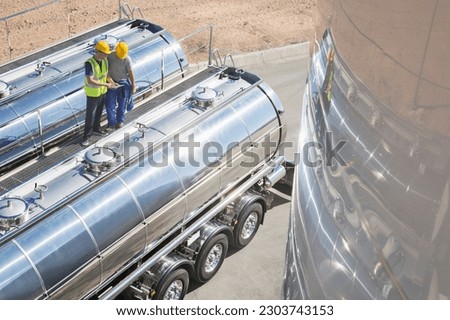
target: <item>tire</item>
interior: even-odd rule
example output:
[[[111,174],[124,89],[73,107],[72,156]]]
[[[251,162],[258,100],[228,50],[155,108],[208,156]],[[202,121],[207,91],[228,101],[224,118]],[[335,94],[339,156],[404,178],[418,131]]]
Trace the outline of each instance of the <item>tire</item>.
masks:
[[[204,283],[211,279],[217,272],[220,268],[227,254],[228,250],[228,238],[224,233],[220,233],[207,240],[207,243],[204,244],[199,253],[196,260],[195,265],[195,280],[201,283]]]
[[[162,278],[158,284],[155,295],[154,299],[159,300],[183,300],[186,294],[189,284],[189,274],[185,269],[181,268],[170,273]]]
[[[233,247],[237,249],[241,249],[248,245],[252,241],[258,230],[261,222],[263,211],[261,204],[255,202],[244,209],[239,216],[238,221],[233,231],[234,241]]]

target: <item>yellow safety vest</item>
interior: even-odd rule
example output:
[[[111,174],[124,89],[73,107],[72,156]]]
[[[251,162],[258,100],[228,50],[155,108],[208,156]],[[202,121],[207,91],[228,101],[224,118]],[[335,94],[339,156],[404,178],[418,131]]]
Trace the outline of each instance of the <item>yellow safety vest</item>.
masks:
[[[91,64],[93,72],[93,78],[103,83],[106,83],[106,77],[108,70],[108,63],[107,59],[104,59],[102,65],[102,69],[96,60],[92,57],[86,61]],[[104,86],[93,85],[88,83],[85,76],[84,85],[84,90],[86,95],[90,97],[98,97],[106,93],[108,87]]]

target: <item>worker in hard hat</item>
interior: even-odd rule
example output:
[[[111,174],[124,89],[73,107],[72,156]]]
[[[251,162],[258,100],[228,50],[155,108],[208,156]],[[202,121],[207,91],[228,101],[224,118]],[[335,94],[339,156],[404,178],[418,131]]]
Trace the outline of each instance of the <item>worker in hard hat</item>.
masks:
[[[108,62],[107,57],[111,52],[108,42],[101,40],[95,46],[95,51],[93,56],[85,62],[85,71],[84,90],[87,98],[86,107],[86,111],[84,133],[82,143],[84,146],[89,145],[89,139],[92,134],[103,135],[107,133],[102,130],[100,125],[103,109],[106,99],[106,93],[109,88],[113,88],[117,86],[108,74]]]
[[[109,70],[109,74],[115,83],[116,83],[120,86],[116,89],[108,90],[106,96],[106,109],[108,122],[108,126],[107,130],[110,131],[122,127],[125,120],[125,112],[132,110],[134,105],[133,102],[132,95],[135,91],[135,79],[132,67],[132,61],[128,54],[128,45],[122,41],[116,45],[115,52],[108,56]]]

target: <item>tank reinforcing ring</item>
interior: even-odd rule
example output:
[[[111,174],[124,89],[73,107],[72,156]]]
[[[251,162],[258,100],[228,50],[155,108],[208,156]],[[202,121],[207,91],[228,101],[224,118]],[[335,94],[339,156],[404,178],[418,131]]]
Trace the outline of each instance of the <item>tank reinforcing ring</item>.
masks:
[[[18,197],[9,197],[0,200],[0,230],[8,230],[12,227],[17,226],[24,222],[26,220],[29,207],[28,202]]]

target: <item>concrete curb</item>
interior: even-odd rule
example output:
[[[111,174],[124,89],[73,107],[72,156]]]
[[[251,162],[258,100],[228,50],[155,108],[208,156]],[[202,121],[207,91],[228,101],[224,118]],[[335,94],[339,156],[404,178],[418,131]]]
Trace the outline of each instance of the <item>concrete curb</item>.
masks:
[[[238,55],[232,55],[232,57],[236,67],[247,67],[253,65],[258,65],[266,63],[272,63],[278,60],[282,60],[284,61],[292,59],[301,58],[306,58],[309,54],[309,42],[302,43],[296,44],[275,48],[247,53]],[[206,61],[189,66],[192,70],[201,69],[205,68],[208,65]],[[228,58],[226,62],[229,66],[232,64],[231,60]]]

